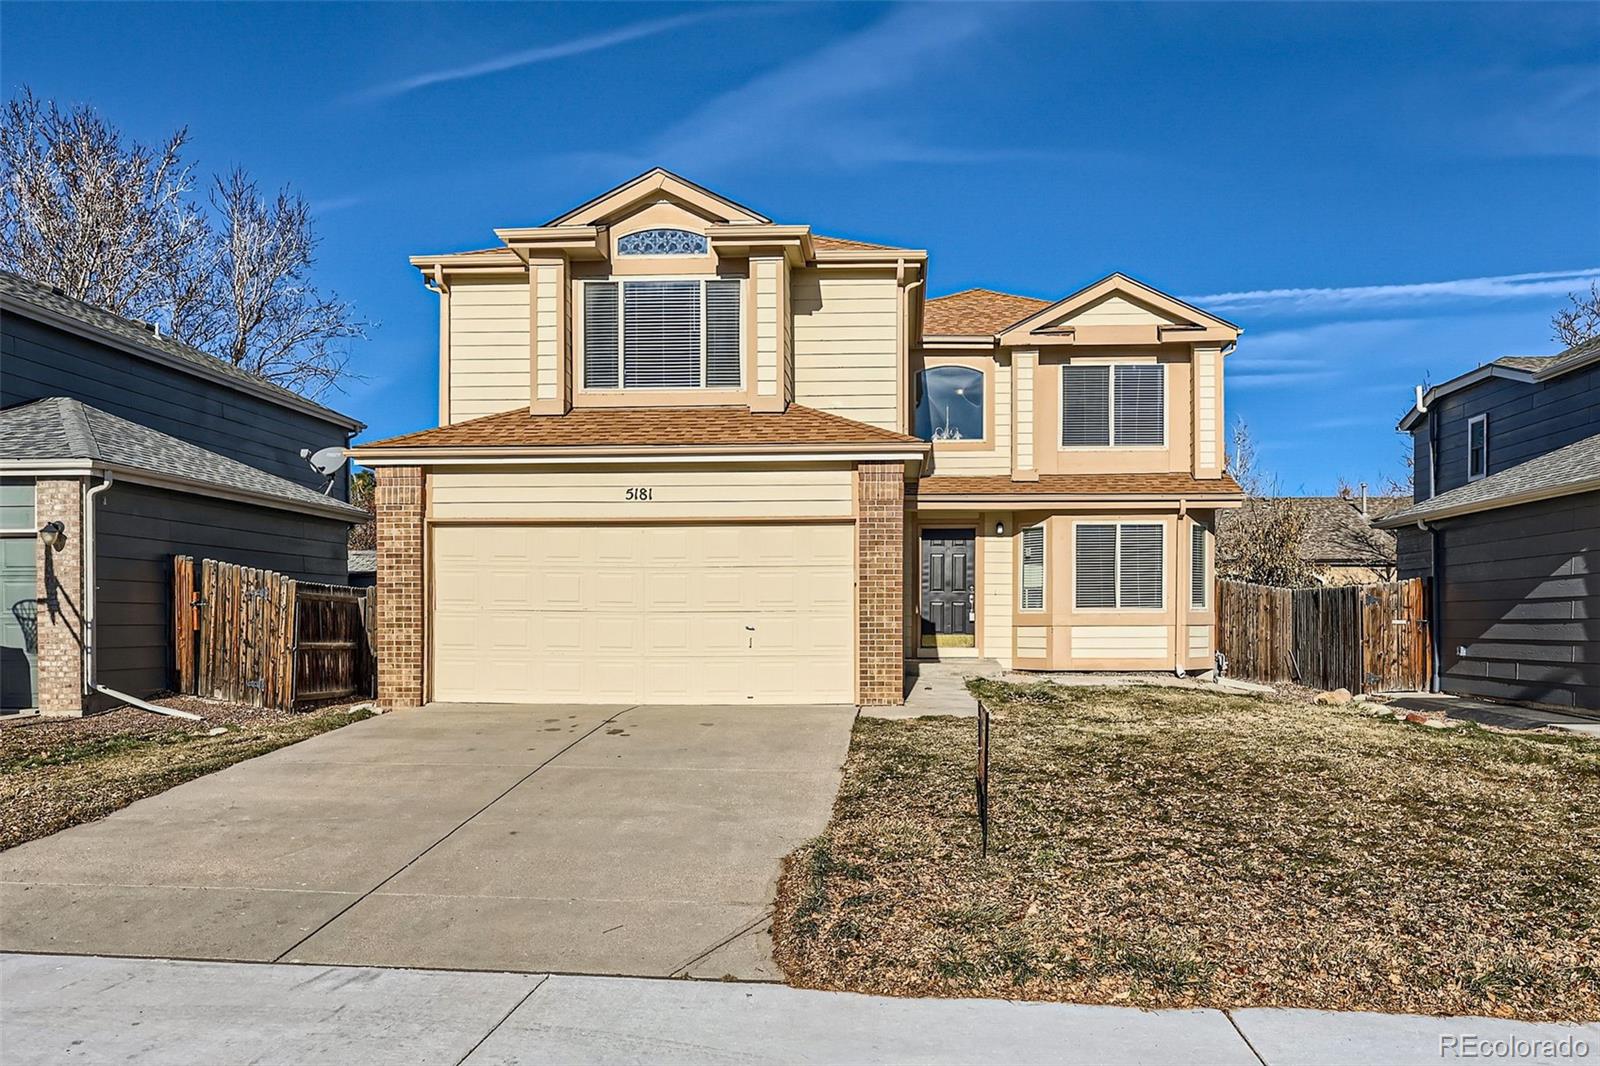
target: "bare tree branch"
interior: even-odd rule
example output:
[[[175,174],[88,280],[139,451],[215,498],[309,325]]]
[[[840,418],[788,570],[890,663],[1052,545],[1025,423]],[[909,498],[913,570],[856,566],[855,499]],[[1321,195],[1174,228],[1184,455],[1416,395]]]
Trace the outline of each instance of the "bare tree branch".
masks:
[[[1569,348],[1585,342],[1600,335],[1600,283],[1592,282],[1587,293],[1577,292],[1569,293],[1568,298],[1571,306],[1559,310],[1552,318],[1552,339]]]
[[[1276,480],[1260,469],[1253,440],[1245,422],[1237,420],[1230,434],[1227,468],[1249,497],[1244,507],[1229,514],[1225,523],[1219,525],[1216,571],[1220,577],[1273,586],[1300,587],[1314,585],[1317,571],[1300,554],[1309,522],[1307,513],[1281,496]]]

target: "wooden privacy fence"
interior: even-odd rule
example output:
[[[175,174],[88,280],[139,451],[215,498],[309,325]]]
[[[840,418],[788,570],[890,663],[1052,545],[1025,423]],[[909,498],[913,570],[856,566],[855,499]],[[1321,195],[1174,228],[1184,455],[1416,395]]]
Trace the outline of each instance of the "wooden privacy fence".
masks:
[[[1225,580],[1218,581],[1217,641],[1231,675],[1265,681],[1291,681],[1323,689],[1346,688],[1353,692],[1425,689],[1431,673],[1425,580],[1414,579],[1373,585],[1286,589]]]
[[[373,693],[376,673],[372,639],[373,590],[298,581],[275,572],[215,561],[179,556],[174,558],[173,581],[175,672],[178,692],[282,710],[313,701]]]

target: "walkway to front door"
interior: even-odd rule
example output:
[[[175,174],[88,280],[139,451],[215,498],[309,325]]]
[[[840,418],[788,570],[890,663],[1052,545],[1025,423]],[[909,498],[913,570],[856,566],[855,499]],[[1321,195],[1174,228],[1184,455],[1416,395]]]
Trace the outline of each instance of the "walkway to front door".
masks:
[[[511,971],[776,979],[765,928],[782,856],[826,827],[856,711],[852,706],[437,706],[386,714],[251,760],[144,800],[103,819],[10,849],[0,856],[0,950]]]
[[[974,566],[975,530],[969,529],[926,529],[921,532],[921,572],[920,595],[921,629],[919,647],[923,655],[934,654],[941,649],[975,649],[975,579]]]

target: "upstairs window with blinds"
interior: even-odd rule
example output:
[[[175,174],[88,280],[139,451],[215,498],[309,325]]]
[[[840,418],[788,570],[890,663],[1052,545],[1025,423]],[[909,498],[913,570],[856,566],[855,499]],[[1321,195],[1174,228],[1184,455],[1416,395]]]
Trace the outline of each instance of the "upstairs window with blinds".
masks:
[[[1164,605],[1164,534],[1162,525],[1137,523],[1081,523],[1074,526],[1075,548],[1075,606],[1079,609],[1161,609]]]
[[[584,285],[584,388],[592,389],[648,389],[741,388],[742,382],[741,282],[737,279],[673,279],[588,282]]]
[[[1062,368],[1061,440],[1062,447],[1159,447],[1165,445],[1165,368],[1162,364],[1143,363],[1139,364],[1095,365],[1066,364]]]
[[[1210,576],[1207,571],[1206,546],[1206,528],[1197,522],[1191,525],[1191,607],[1195,609],[1205,609],[1209,603]]]
[[[1021,609],[1025,611],[1042,611],[1044,607],[1045,567],[1045,528],[1042,524],[1023,529],[1021,534],[1022,546],[1022,562],[1020,578],[1020,593]]]

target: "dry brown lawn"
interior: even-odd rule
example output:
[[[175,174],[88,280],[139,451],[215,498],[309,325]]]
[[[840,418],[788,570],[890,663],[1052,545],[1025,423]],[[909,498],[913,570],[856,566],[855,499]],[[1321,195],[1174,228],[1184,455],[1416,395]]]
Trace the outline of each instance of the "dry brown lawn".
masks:
[[[246,759],[371,716],[371,711],[340,704],[297,713],[266,711],[190,699],[162,701],[207,716],[207,721],[195,722],[128,708],[79,719],[22,719],[0,723],[0,850],[109,814],[137,800]],[[207,734],[218,727],[227,730],[215,737]]]
[[[904,995],[986,996],[1164,1007],[1283,1006],[1592,1020],[1600,1017],[1600,743],[1574,738],[1426,728],[1365,712],[1206,692],[1152,688],[1096,689],[973,683],[993,711],[990,857],[980,860],[974,793],[975,725],[971,719],[858,720],[833,820],[824,834],[785,860],[774,929],[778,961],[799,986]]]

